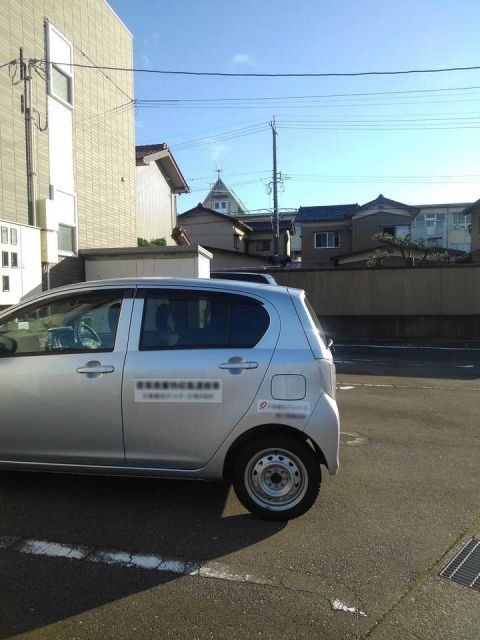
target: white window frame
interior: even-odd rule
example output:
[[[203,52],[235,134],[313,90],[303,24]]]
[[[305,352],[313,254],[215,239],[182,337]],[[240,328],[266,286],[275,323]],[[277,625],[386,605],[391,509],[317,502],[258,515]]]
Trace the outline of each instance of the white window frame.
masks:
[[[66,107],[73,110],[74,104],[74,83],[73,68],[71,65],[73,62],[73,43],[69,40],[46,19],[46,42],[47,64],[47,89],[48,95],[58,101]],[[58,61],[50,61],[50,34],[53,32],[66,43],[70,49],[70,65],[62,63],[63,64],[52,64]],[[52,81],[52,69],[55,68],[69,79],[69,85],[70,101],[66,101],[60,96],[53,92]]]
[[[74,232],[73,237],[73,243],[74,247],[72,252],[65,250],[63,250],[58,247],[58,255],[64,257],[76,257],[78,254],[78,227],[75,225],[67,224],[59,221],[59,228],[61,226],[66,228],[73,229]]]
[[[453,212],[452,214],[451,227],[454,229],[467,230],[470,223],[468,219],[468,215],[467,215],[462,212]],[[460,222],[457,221],[460,220]]]
[[[337,230],[330,230],[328,231],[315,232],[314,237],[314,245],[315,249],[336,249],[341,247],[340,239],[340,232]],[[326,245],[320,245],[317,238],[321,236],[326,236]],[[339,243],[335,244],[335,238],[336,238]],[[332,243],[330,243],[330,238],[332,238]]]
[[[9,228],[5,226],[1,226],[0,235],[0,243],[5,245],[9,244],[8,237],[9,239]],[[6,241],[4,241],[4,236],[6,236]]]

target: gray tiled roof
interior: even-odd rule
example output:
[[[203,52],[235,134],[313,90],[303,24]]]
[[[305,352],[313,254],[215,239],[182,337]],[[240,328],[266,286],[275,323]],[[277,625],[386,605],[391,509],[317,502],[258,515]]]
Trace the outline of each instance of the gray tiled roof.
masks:
[[[340,205],[314,206],[300,207],[297,215],[295,218],[295,223],[322,221],[333,221],[350,219],[354,213],[360,206],[356,203],[352,204]]]
[[[366,203],[359,208],[363,210],[368,208],[373,205],[384,206],[389,206],[395,208],[399,208],[406,209],[412,211],[417,210],[417,208],[411,205],[409,205],[384,197],[382,193],[377,198],[371,201]]]
[[[167,149],[167,143],[156,143],[158,144],[140,145],[136,145],[135,149],[136,151],[136,159],[141,161],[144,157],[163,150]]]
[[[254,231],[272,231],[273,227],[273,221],[248,221],[248,226]],[[293,221],[285,220],[279,220],[279,231],[293,231]]]

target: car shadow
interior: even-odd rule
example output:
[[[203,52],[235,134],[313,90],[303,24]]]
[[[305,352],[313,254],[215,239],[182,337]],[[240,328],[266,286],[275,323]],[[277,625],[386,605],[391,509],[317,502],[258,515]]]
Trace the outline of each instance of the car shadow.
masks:
[[[12,535],[69,544],[152,554],[201,562],[217,559],[268,539],[281,531],[286,524],[264,521],[245,513],[235,500],[228,500],[229,515],[225,508],[230,488],[226,485],[196,481],[95,477],[33,473],[0,472],[0,504],[2,515],[0,535]],[[12,550],[0,551],[0,639],[5,639],[70,617],[117,600],[175,580],[178,576],[134,569],[128,569],[82,561],[29,556]]]

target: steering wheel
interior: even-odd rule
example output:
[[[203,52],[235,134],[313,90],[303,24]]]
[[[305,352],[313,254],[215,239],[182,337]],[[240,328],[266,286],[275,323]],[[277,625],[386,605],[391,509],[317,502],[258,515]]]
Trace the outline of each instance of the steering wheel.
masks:
[[[92,349],[101,346],[102,341],[97,333],[86,321],[82,320],[79,324],[77,330],[77,336],[80,343],[84,346]]]

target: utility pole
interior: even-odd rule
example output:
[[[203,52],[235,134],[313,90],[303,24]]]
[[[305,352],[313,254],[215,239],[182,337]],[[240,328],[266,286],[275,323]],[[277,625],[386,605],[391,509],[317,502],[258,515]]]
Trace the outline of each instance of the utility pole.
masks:
[[[273,156],[273,244],[274,248],[273,253],[273,264],[279,264],[279,229],[278,206],[278,192],[277,185],[278,181],[277,162],[277,155],[276,142],[277,132],[275,124],[275,116],[269,124],[272,130]]]
[[[32,108],[32,100],[31,85],[32,77],[31,72],[31,60],[25,61],[23,50],[21,46],[19,54],[20,72],[20,77],[24,84],[24,90],[21,99],[21,110],[24,115],[25,123],[26,161],[27,185],[28,215],[28,221],[30,225],[37,226],[36,179],[35,154],[34,151],[34,120]]]

